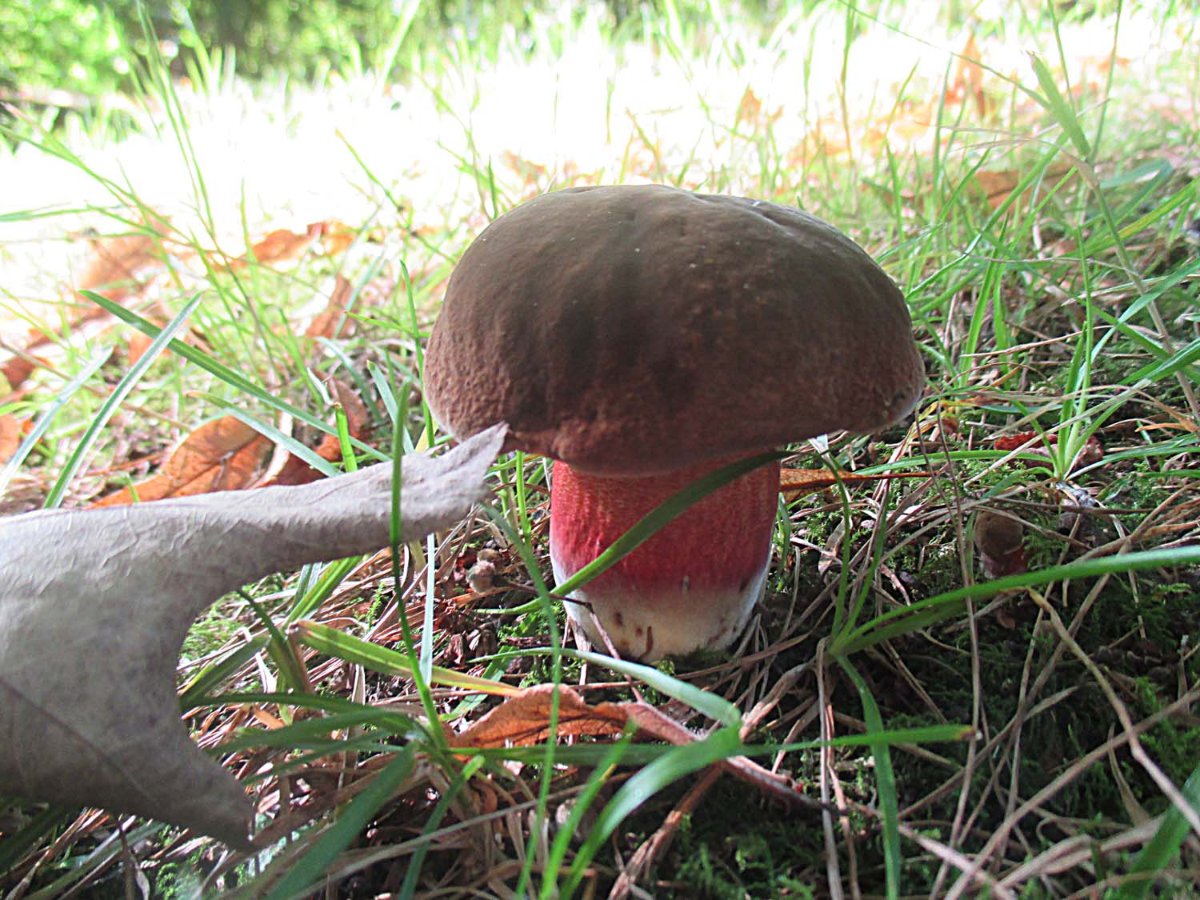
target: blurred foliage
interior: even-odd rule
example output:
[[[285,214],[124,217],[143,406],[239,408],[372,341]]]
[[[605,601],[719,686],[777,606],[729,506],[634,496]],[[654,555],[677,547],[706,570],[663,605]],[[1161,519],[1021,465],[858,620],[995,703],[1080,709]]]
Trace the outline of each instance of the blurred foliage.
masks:
[[[561,9],[553,0],[488,0],[482,3],[469,0],[276,0],[40,0],[6,0],[0,4],[0,32],[6,36],[0,50],[0,82],[19,87],[56,88],[91,95],[122,88],[137,59],[150,55],[144,23],[149,22],[162,53],[179,75],[187,72],[191,63],[231,51],[239,74],[253,78],[283,76],[313,81],[330,72],[350,73],[378,67],[392,68],[393,43],[402,36],[416,49],[450,41],[472,41],[484,36],[498,36],[506,26],[522,27],[536,12]],[[609,0],[607,8],[617,23],[649,0]],[[689,0],[682,6],[708,9],[704,2]]]
[[[146,22],[158,40],[158,49],[179,75],[188,74],[198,61],[203,71],[212,60],[231,57],[238,73],[249,78],[284,77],[315,81],[328,74],[386,70],[392,75],[417,61],[428,50],[466,42],[485,52],[506,33],[528,34],[533,16],[580,16],[589,5],[603,7],[615,29],[655,20],[672,19],[688,26],[711,20],[718,10],[731,6],[767,23],[797,5],[807,11],[835,0],[743,0],[719,5],[710,0],[497,0],[117,0],[0,0],[0,83],[10,95],[13,88],[55,88],[91,96],[130,87],[132,70],[154,50],[146,40]],[[1071,1],[1059,4],[1059,15],[1085,15],[1112,4],[1112,0]],[[970,19],[974,3],[948,3],[946,14],[954,21]],[[881,14],[889,0],[857,0],[856,9],[869,16]],[[404,53],[394,55],[403,38]]]
[[[122,35],[123,24],[108,5],[84,0],[6,0],[0,4],[0,76],[0,85],[9,90],[24,87],[44,87],[90,94],[97,94],[118,89],[130,72],[127,52]]]

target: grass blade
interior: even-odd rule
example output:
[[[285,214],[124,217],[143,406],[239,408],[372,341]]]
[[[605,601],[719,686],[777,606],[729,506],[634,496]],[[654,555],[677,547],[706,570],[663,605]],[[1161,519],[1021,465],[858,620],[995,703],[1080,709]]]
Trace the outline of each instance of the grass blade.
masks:
[[[1003,592],[1057,581],[1170,566],[1200,565],[1200,547],[1190,546],[1159,550],[1139,551],[1108,557],[1089,559],[997,579],[949,591],[899,609],[892,610],[837,638],[830,644],[830,654],[837,656],[845,656],[873,646],[890,637],[910,632],[950,617],[961,611],[966,600],[993,596]]]
[[[45,499],[44,508],[57,508],[61,503],[69,484],[83,464],[84,460],[106,424],[151,365],[173,340],[200,302],[201,294],[196,294],[154,339],[147,350],[120,380],[89,425]]]
[[[112,350],[104,350],[95,354],[78,374],[58,391],[54,400],[40,416],[30,432],[22,441],[13,455],[0,470],[0,497],[4,494],[11,479],[32,450],[46,433],[56,417],[74,395],[100,368],[111,356]]]
[[[839,663],[856,687],[862,704],[870,749],[875,763],[875,771],[881,819],[885,865],[886,895],[889,900],[898,899],[902,855],[899,830],[899,808],[895,776],[888,743],[877,740],[877,736],[885,732],[878,706],[867,684],[851,663],[844,659],[838,659]]]
[[[1147,895],[1155,881],[1154,875],[1167,867],[1178,855],[1184,841],[1192,831],[1183,815],[1174,806],[1164,814],[1162,821],[1153,837],[1134,858],[1129,868],[1128,881],[1123,884],[1117,893],[1118,900],[1139,900]],[[1195,809],[1200,811],[1200,765],[1192,773],[1182,788],[1182,794]]]
[[[305,894],[321,882],[325,872],[338,856],[350,845],[376,814],[391,798],[412,772],[414,764],[414,753],[405,748],[373,779],[370,786],[365,789],[346,806],[338,819],[291,867],[285,876],[265,895],[270,900],[285,900]]]
[[[704,740],[672,748],[653,762],[642,768],[623,785],[604,808],[578,852],[569,872],[566,884],[562,889],[562,896],[570,897],[578,887],[588,866],[601,845],[624,820],[657,793],[678,780],[709,765],[736,754],[740,743],[737,727],[726,727],[715,732]]]
[[[1082,158],[1089,159],[1091,154],[1091,147],[1072,106],[1060,91],[1047,65],[1036,54],[1030,53],[1029,57],[1040,87],[1042,91],[1041,95],[1031,92],[1031,96],[1047,109],[1063,129]]]
[[[413,674],[414,667],[408,656],[315,622],[301,621],[294,626],[291,632],[301,642],[312,649],[362,666],[368,669],[390,675]],[[503,683],[480,678],[438,666],[432,666],[431,681],[445,686],[503,696],[512,696],[520,693],[520,689]]]

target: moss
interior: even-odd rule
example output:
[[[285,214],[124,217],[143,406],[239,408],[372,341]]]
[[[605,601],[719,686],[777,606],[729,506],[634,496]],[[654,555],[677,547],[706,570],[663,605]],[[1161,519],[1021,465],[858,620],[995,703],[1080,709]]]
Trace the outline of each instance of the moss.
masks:
[[[724,776],[713,785],[695,812],[685,819],[669,851],[661,859],[655,873],[662,895],[715,898],[814,897],[812,882],[823,873],[823,845],[819,814],[812,812],[784,813],[770,806],[743,783]],[[663,805],[643,809],[626,823],[626,846],[630,853],[658,827],[667,809],[681,798],[689,785],[678,785],[658,797]]]

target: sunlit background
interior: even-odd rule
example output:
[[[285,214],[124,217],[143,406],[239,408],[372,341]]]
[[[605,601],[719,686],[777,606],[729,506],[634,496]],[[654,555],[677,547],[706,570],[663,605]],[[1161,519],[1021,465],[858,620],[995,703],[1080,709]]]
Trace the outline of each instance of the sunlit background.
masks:
[[[919,197],[936,152],[952,170],[977,173],[982,189],[1002,192],[1019,162],[1022,145],[1060,140],[1062,132],[1039,102],[1035,55],[1066,85],[1082,117],[1099,130],[1105,104],[1122,106],[1122,129],[1141,122],[1148,141],[1160,142],[1173,123],[1196,127],[1196,65],[1190,16],[1156,14],[1157,4],[1127,4],[1118,20],[1115,9],[1061,3],[1058,41],[1033,4],[990,2],[976,4],[880,3],[860,8],[829,2],[742,7],[714,4],[656,15],[594,3],[540,10],[489,26],[484,38],[460,23],[439,31],[419,3],[398,3],[390,19],[392,45],[374,48],[374,59],[342,60],[309,83],[282,71],[240,75],[236,53],[215,48],[199,56],[165,37],[157,45],[177,76],[169,87],[142,76],[147,41],[97,17],[84,24],[105,31],[116,85],[135,86],[126,93],[91,96],[55,90],[53,82],[8,88],[17,122],[0,152],[0,334],[24,330],[22,319],[66,298],[88,252],[87,235],[123,233],[122,224],[142,203],[203,244],[236,256],[268,230],[328,222],[428,231],[479,229],[495,212],[537,192],[577,183],[656,182],[781,199],[822,213],[847,167],[867,185],[893,181]],[[837,219],[862,206],[837,200]]]

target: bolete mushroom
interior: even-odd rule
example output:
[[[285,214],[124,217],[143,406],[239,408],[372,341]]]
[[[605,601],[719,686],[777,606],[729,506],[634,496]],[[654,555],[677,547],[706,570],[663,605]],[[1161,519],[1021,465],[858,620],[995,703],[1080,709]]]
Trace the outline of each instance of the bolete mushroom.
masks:
[[[734,460],[834,430],[873,431],[904,418],[919,399],[925,377],[902,293],[863,250],[830,225],[794,208],[732,196],[703,195],[660,186],[574,188],[537,197],[495,220],[468,248],[452,275],[426,355],[426,397],[438,420],[461,439],[503,420],[510,427],[508,446],[552,456],[550,550],[555,579],[562,583],[661,502],[707,472]],[[704,498],[612,567],[575,592],[567,611],[601,647],[588,606],[620,654],[649,660],[729,643],[742,631],[763,591],[778,500],[779,464],[757,468]]]

